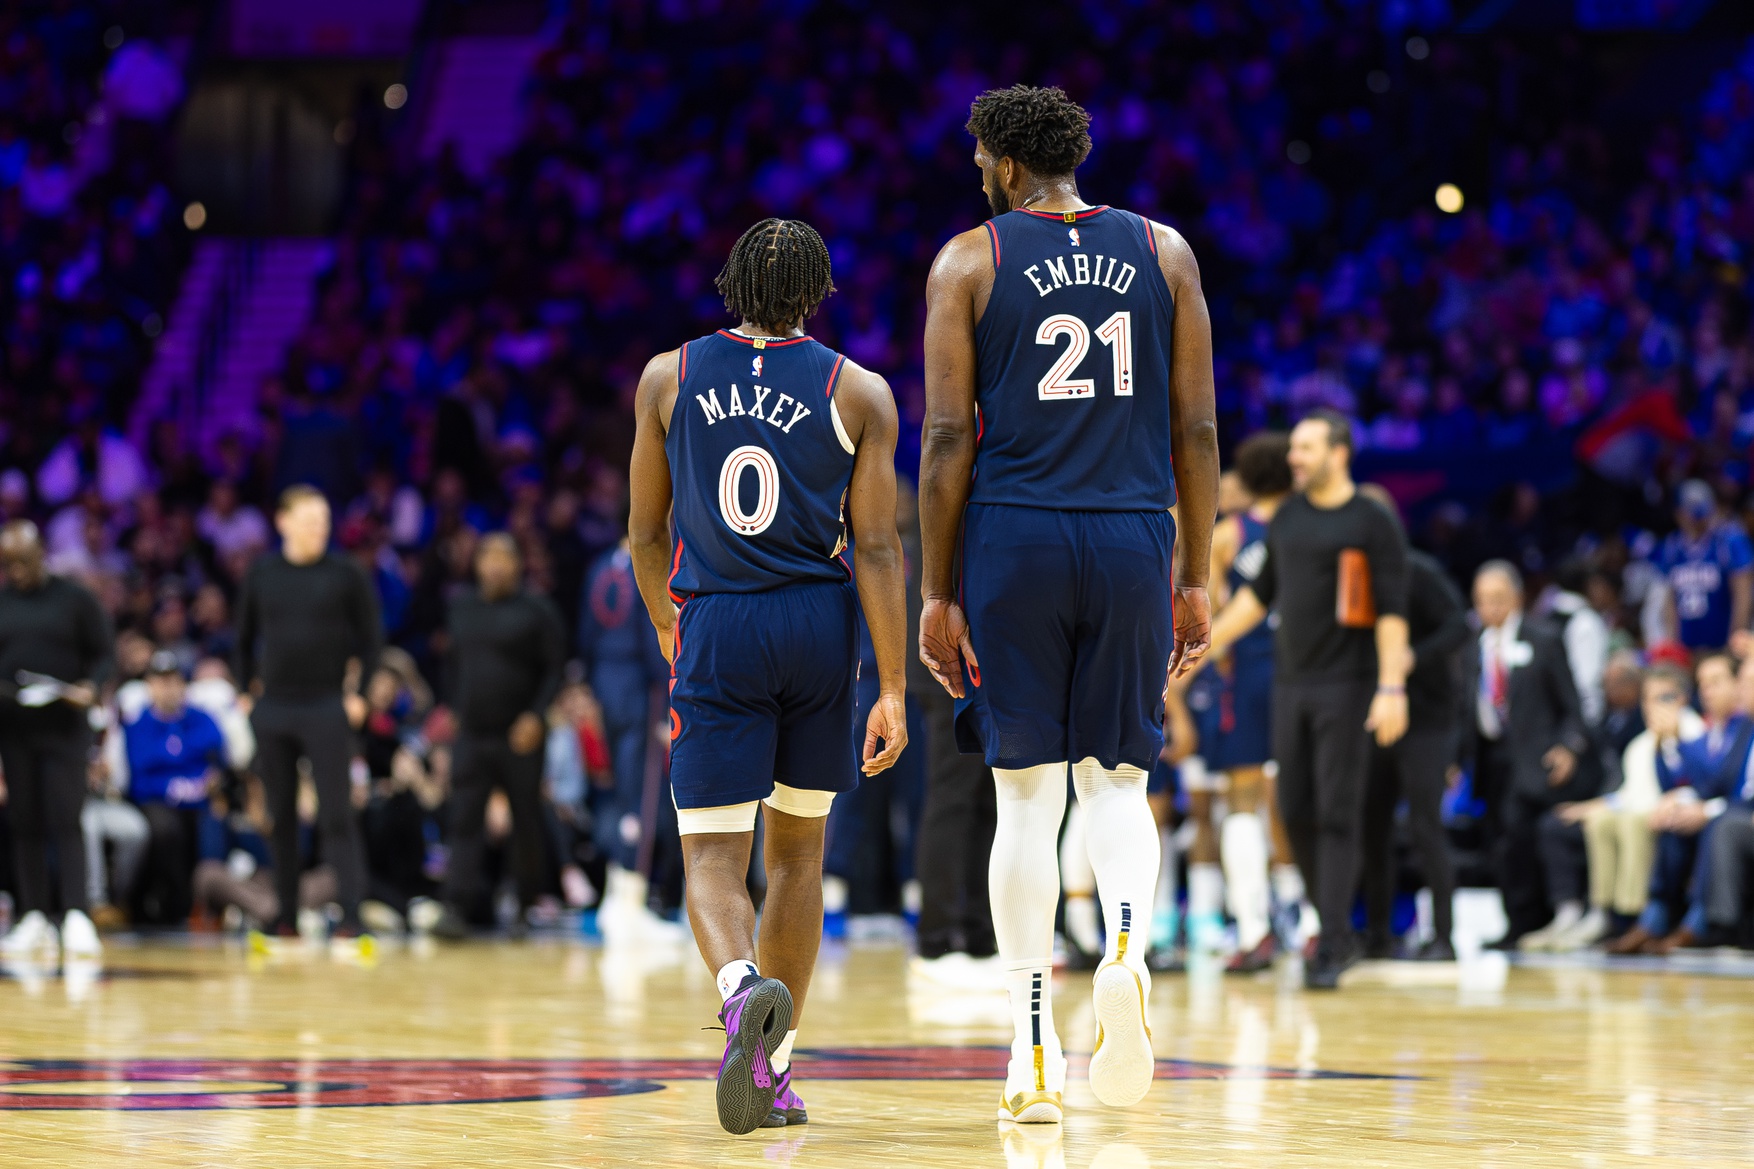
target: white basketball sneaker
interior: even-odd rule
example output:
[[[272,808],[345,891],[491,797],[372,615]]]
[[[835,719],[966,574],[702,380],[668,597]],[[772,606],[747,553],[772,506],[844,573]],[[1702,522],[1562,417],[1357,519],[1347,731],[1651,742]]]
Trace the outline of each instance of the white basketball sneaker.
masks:
[[[1093,1001],[1099,1027],[1097,1043],[1088,1068],[1092,1091],[1100,1102],[1111,1107],[1128,1107],[1143,1099],[1155,1078],[1155,1063],[1145,1011],[1149,990],[1149,974],[1135,970],[1123,960],[1110,960],[1099,969],[1093,979]]]
[[[0,953],[10,959],[22,959],[34,957],[47,953],[52,955],[58,948],[59,943],[56,929],[41,911],[34,910],[24,915],[0,943]]]
[[[102,955],[102,944],[93,922],[82,910],[71,910],[64,916],[61,934],[64,953],[71,958],[96,958]]]

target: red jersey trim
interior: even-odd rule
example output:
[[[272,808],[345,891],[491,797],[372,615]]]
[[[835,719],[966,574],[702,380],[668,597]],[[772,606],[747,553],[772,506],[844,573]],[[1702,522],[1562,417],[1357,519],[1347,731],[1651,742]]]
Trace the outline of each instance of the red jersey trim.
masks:
[[[686,369],[688,357],[688,343],[684,343],[680,348],[678,380],[678,385],[679,389],[686,376]]]
[[[814,339],[808,335],[792,338],[753,338],[742,336],[728,330],[721,329],[717,331],[717,335],[750,346],[764,349],[790,346]]]
[[[825,394],[825,398],[831,398],[836,386],[845,361],[845,355],[838,355],[828,379]]]
[[[673,587],[674,579],[679,572],[680,562],[684,548],[684,541],[679,536],[673,556],[672,570],[667,581],[667,591],[671,600],[679,606],[685,603],[685,599],[677,594]]]
[[[985,224],[991,238],[992,253],[995,271],[999,268],[1001,260],[1001,246],[999,234],[994,221],[990,219]]]
[[[1073,222],[1102,213],[1110,209],[1108,205],[1102,205],[1075,212],[1049,212],[1039,211],[1027,208],[1017,208],[1023,213],[1035,217],[1066,222],[1068,214],[1072,217],[1069,221]]]

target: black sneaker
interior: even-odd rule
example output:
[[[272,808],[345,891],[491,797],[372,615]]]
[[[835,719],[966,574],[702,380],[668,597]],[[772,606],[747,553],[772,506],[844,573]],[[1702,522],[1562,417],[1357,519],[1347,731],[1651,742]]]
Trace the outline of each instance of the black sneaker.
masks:
[[[470,928],[468,924],[453,906],[446,904],[437,920],[433,924],[429,932],[433,937],[446,941],[464,941],[470,936]]]
[[[1349,947],[1343,952],[1337,953],[1327,948],[1318,948],[1314,958],[1305,964],[1304,983],[1306,990],[1337,990],[1341,975],[1358,961],[1357,950]]]
[[[1184,973],[1187,968],[1185,954],[1178,946],[1163,946],[1150,949],[1145,958],[1147,969],[1154,973]]]
[[[1258,973],[1271,968],[1278,953],[1277,938],[1269,931],[1254,947],[1246,951],[1239,951],[1230,958],[1225,967],[1226,973],[1241,975]]]
[[[1456,952],[1448,938],[1434,938],[1421,945],[1411,956],[1412,960],[1422,962],[1453,962],[1457,960]]]

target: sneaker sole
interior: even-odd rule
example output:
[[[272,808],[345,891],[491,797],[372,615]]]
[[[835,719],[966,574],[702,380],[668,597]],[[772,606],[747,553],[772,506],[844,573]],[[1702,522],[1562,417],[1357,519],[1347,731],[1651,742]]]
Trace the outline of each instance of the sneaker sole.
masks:
[[[997,1111],[997,1119],[1002,1122],[1022,1124],[1058,1124],[1063,1122],[1063,1105],[1056,1099],[1037,1099],[1021,1107],[1018,1111],[1014,1112],[1003,1101]]]
[[[1119,962],[1110,962],[1094,978],[1093,1000],[1099,1027],[1099,1043],[1088,1065],[1091,1090],[1100,1102],[1111,1107],[1126,1107],[1138,1103],[1148,1092],[1155,1075],[1155,1061],[1144,1016],[1143,987],[1136,973]]]
[[[765,979],[753,989],[740,1012],[737,1031],[727,1037],[729,1049],[717,1081],[716,1102],[720,1124],[729,1133],[741,1135],[759,1128],[772,1112],[778,1086],[778,1075],[772,1071],[771,1059],[790,1027],[793,1005],[788,989],[776,979]],[[765,1088],[755,1081],[759,1070],[769,1082]]]

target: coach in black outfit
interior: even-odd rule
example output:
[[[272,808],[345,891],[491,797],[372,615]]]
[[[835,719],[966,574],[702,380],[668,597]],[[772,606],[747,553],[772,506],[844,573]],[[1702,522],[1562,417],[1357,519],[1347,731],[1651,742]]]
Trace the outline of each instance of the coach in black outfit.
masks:
[[[75,582],[48,574],[36,525],[17,520],[0,529],[0,560],[4,566],[6,588],[0,592],[0,709],[0,760],[9,797],[21,915],[36,912],[51,915],[51,887],[46,848],[51,839],[56,847],[62,913],[86,912],[85,846],[79,820],[86,790],[90,730],[86,714],[113,667],[113,636],[107,619],[93,595]],[[20,671],[72,684],[45,704],[29,693],[20,695]]]
[[[361,679],[371,677],[384,641],[374,584],[351,558],[329,551],[331,517],[328,502],[315,488],[294,485],[282,494],[275,517],[283,548],[254,562],[240,592],[237,622],[237,677],[242,690],[260,689],[251,719],[257,742],[257,768],[263,779],[273,823],[274,877],[282,915],[275,930],[284,936],[295,934],[301,865],[297,808],[299,758],[309,759],[319,801],[318,826],[322,859],[335,871],[343,920],[338,934],[348,937],[359,932],[358,907],[364,890],[365,868],[356,815],[351,804],[352,731],[364,721],[366,703],[358,693],[343,693],[349,660],[358,659]]]
[[[1407,732],[1392,746],[1373,746],[1364,815],[1364,886],[1367,914],[1366,956],[1389,957],[1389,935],[1395,873],[1392,843],[1396,807],[1403,797],[1407,800],[1409,834],[1432,897],[1434,937],[1413,956],[1425,961],[1453,961],[1452,926],[1454,875],[1441,815],[1447,773],[1459,752],[1458,651],[1471,640],[1465,601],[1440,563],[1425,553],[1409,548],[1407,612],[1412,667],[1406,681],[1409,717]],[[1393,499],[1376,484],[1359,488],[1399,523]]]
[[[527,909],[541,890],[545,860],[541,798],[547,711],[562,685],[566,637],[562,618],[552,602],[522,588],[522,558],[514,538],[501,531],[482,538],[475,558],[476,589],[455,598],[449,609],[450,677],[459,732],[454,754],[450,852],[444,895],[448,910],[435,931],[446,938],[462,936],[470,908],[480,894],[485,810],[493,788],[503,788],[511,805],[520,909]],[[522,911],[513,929],[522,930]]]
[[[1213,624],[1212,652],[1221,653],[1277,607],[1273,733],[1280,806],[1296,859],[1321,917],[1322,933],[1315,955],[1305,968],[1306,988],[1331,990],[1358,954],[1349,921],[1360,865],[1362,811],[1372,732],[1380,747],[1396,743],[1407,727],[1406,546],[1398,524],[1377,504],[1360,496],[1350,475],[1351,423],[1338,413],[1317,410],[1293,429],[1288,457],[1297,492],[1280,507],[1268,528],[1266,561],[1252,585],[1239,589]],[[1350,565],[1350,587],[1342,598],[1342,563]],[[1341,600],[1350,602],[1342,625]]]
[[[1514,949],[1522,936],[1544,925],[1551,916],[1540,854],[1539,823],[1547,811],[1559,804],[1593,797],[1600,771],[1580,766],[1591,746],[1561,633],[1547,623],[1525,617],[1522,577],[1512,564],[1501,560],[1486,563],[1477,571],[1472,592],[1481,627],[1477,652],[1470,656],[1475,697],[1474,786],[1498,826],[1497,857],[1501,893],[1508,922],[1507,932],[1492,948]]]

